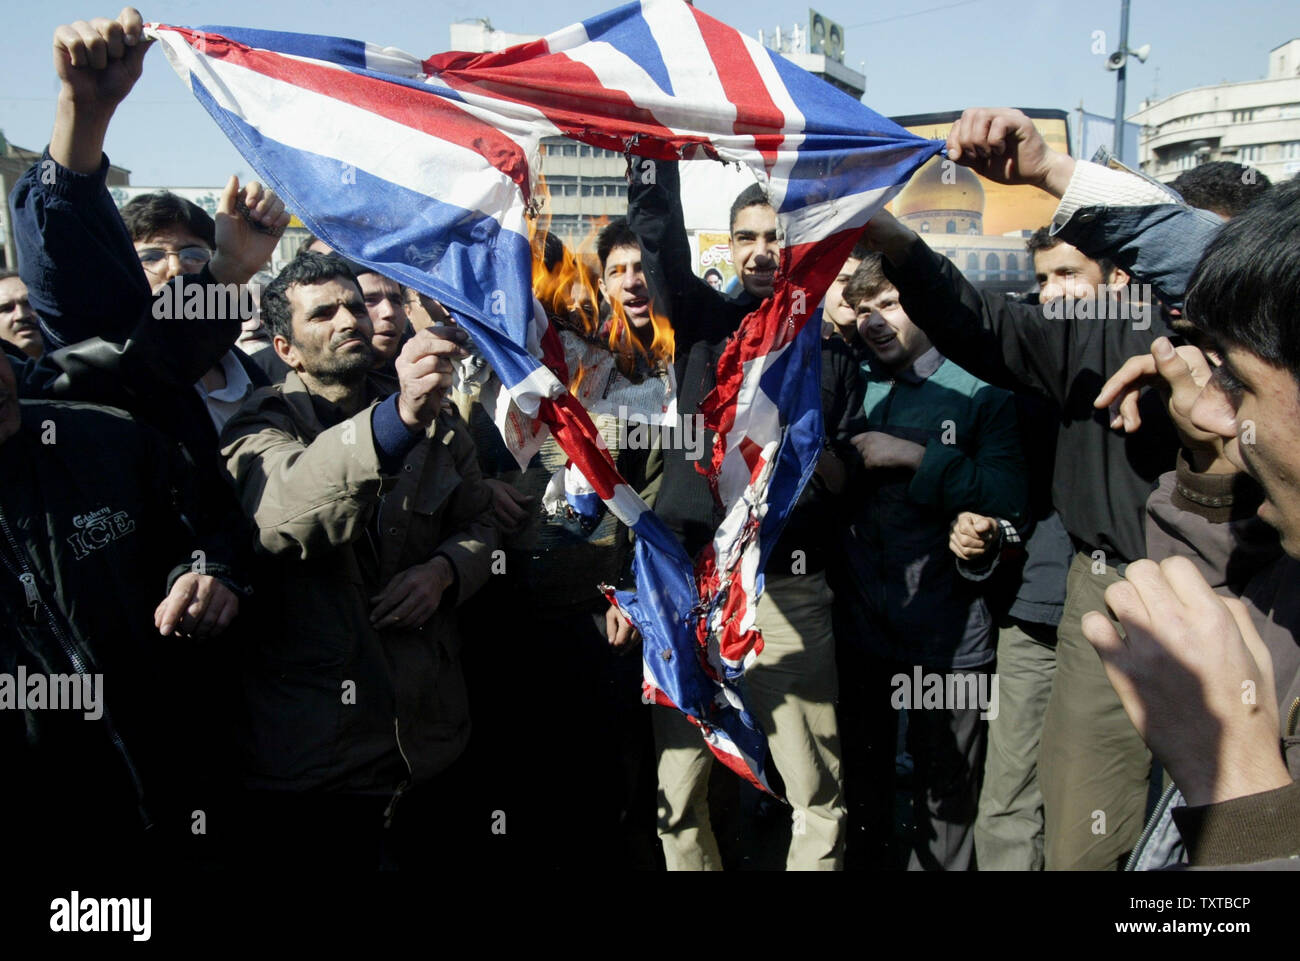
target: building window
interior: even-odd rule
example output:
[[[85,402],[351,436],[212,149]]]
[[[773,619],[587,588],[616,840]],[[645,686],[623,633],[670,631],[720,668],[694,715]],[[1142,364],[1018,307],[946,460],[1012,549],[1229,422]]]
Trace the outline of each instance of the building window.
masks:
[[[1000,259],[996,253],[989,253],[985,259],[985,269],[989,278],[993,277],[1000,272],[1001,266]]]
[[[563,147],[563,156],[570,157],[577,157],[577,144],[565,144]]]
[[[592,186],[589,184],[583,184],[581,188],[581,196],[588,197],[592,196]]]
[[[1281,144],[1281,151],[1282,159],[1289,160],[1300,158],[1300,141],[1294,141]]]
[[[920,233],[930,233],[930,225],[928,221],[923,221],[920,225]]]
[[[957,232],[957,228],[955,220],[949,219],[946,224],[946,233],[953,234]]]
[[[1019,270],[1018,256],[1013,253],[1009,253],[1006,258],[1006,268],[1009,273],[1015,275]]]
[[[979,271],[979,256],[975,253],[968,253],[966,260],[965,272],[973,278]]]

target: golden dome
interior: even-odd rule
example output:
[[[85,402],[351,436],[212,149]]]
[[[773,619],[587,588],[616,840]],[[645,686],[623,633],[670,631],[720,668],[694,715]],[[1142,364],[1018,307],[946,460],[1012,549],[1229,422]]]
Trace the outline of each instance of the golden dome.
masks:
[[[967,168],[956,164],[946,164],[943,157],[935,156],[918,171],[894,200],[893,207],[895,215],[900,217],[932,211],[963,211],[982,216],[985,201],[983,189],[977,176]],[[951,183],[944,182],[946,172]]]

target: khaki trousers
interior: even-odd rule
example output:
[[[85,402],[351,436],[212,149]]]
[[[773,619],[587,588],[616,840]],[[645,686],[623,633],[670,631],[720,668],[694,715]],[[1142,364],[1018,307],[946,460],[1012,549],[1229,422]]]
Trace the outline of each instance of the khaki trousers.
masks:
[[[1082,634],[1081,618],[1090,609],[1106,613],[1104,589],[1121,578],[1113,566],[1093,574],[1093,559],[1081,553],[1076,555],[1069,571],[1064,615],[1058,629],[1057,666],[1043,727],[1039,764],[1045,816],[1045,857],[1047,870],[1116,870],[1141,836],[1152,756],[1126,714],[1094,648]]]
[[[837,683],[831,616],[832,594],[822,573],[768,578],[755,620],[764,637],[764,649],[744,678],[745,703],[765,733],[792,810],[792,836],[787,858],[787,870],[837,870],[842,867],[845,825],[838,731],[834,706]],[[721,861],[709,818],[707,787],[713,759],[698,729],[676,710],[652,707],[658,764],[659,790],[658,829],[668,870],[721,870]]]
[[[986,762],[974,834],[976,860],[980,870],[1044,870],[1044,817],[1038,765],[1042,729],[1056,665],[1056,648],[1036,640],[1014,622],[1007,622],[999,631],[997,651],[997,674],[999,682],[999,710],[996,718],[989,718]]]

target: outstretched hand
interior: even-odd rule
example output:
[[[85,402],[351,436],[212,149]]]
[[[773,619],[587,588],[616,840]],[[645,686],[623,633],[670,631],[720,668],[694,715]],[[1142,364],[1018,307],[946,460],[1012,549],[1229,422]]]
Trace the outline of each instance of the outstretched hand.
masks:
[[[1064,194],[1074,170],[1074,159],[1050,149],[1030,118],[1019,110],[1008,108],[972,108],[966,110],[950,130],[947,140],[948,158],[997,183],[1013,185],[1034,185],[1059,198]]]

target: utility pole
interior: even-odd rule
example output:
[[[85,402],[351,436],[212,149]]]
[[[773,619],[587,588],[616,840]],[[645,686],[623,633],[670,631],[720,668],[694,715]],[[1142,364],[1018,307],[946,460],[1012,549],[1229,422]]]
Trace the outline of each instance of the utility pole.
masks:
[[[1128,36],[1130,0],[1121,0],[1121,18],[1120,37],[1118,50],[1125,54],[1117,71],[1117,91],[1114,127],[1113,150],[1114,155],[1120,162],[1124,162],[1123,151],[1125,116],[1126,76],[1126,56],[1128,52]]]

